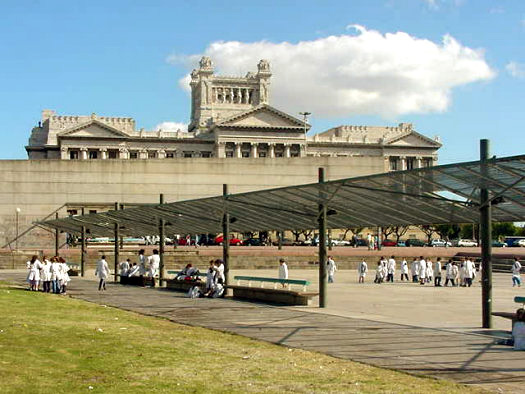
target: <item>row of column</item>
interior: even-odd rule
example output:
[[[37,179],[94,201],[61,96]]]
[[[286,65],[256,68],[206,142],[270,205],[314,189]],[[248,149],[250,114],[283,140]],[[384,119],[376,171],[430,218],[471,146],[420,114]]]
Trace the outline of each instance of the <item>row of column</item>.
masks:
[[[265,157],[275,158],[277,152],[282,151],[283,153],[283,157],[289,158],[292,157],[292,146],[297,144],[286,143],[282,144],[272,143],[266,143],[262,144],[256,143],[249,143],[249,151],[244,149],[244,152],[249,152],[249,157],[260,157],[261,152],[267,153]],[[240,143],[234,143],[233,157],[238,158],[243,157],[243,145],[246,147],[247,143],[238,142]],[[297,145],[299,149],[295,153],[300,157],[304,155],[304,149],[299,143]],[[259,149],[259,145],[267,146],[267,149]],[[226,158],[226,150],[222,156]],[[282,149],[276,149],[279,145]]]
[[[222,103],[245,104],[251,104],[252,100],[253,94],[254,89],[250,88],[230,87],[216,87],[212,89],[213,101],[215,103]]]
[[[431,157],[426,157],[424,158],[420,156],[411,157],[403,156],[397,157],[390,157],[390,161],[391,163],[395,160],[397,168],[393,168],[392,163],[390,170],[404,170],[418,168],[428,167],[433,166],[435,160]],[[423,161],[428,161],[426,163]]]
[[[180,151],[150,150],[144,149],[133,151],[125,149],[118,149],[98,148],[89,148],[81,147],[83,148],[67,149],[67,148],[61,150],[61,159],[75,159],[86,160],[90,159],[89,152],[97,152],[97,159],[100,159],[104,160],[109,158],[109,151],[116,151],[117,155],[113,158],[124,159],[130,159],[131,153],[136,152],[138,159],[148,159],[153,152],[153,158],[159,158],[161,159],[175,157],[185,157],[186,151]],[[213,156],[212,151],[187,151],[193,157],[209,157]],[[78,157],[71,157],[71,152],[77,153]]]

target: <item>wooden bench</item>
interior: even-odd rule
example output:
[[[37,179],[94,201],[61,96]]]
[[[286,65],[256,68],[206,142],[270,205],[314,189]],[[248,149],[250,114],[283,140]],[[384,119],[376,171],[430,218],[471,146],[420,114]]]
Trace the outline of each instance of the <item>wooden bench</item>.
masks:
[[[169,279],[163,279],[166,283],[166,288],[170,290],[187,292],[190,289],[195,286],[201,287],[205,287],[205,282],[198,280],[178,280],[174,278]],[[177,275],[180,271],[169,270],[165,272],[169,275]],[[206,273],[200,272],[193,276],[206,277]]]
[[[79,276],[80,270],[80,265],[76,263],[68,262],[66,262],[66,264],[69,268],[68,275],[71,276]]]
[[[514,325],[518,320],[517,316],[517,312],[492,312],[491,314],[494,316],[510,319],[512,322],[512,327],[513,329]],[[525,310],[525,297],[517,296],[513,299],[515,303],[522,304],[522,308],[524,308]]]
[[[119,284],[138,286],[151,286],[153,285],[153,281],[151,277],[145,276],[141,277],[139,276],[122,276],[118,274],[115,275],[120,278],[119,282],[121,283]]]
[[[311,282],[304,280],[270,278],[247,276],[235,276],[233,279],[237,281],[237,285],[230,285],[225,287],[232,289],[234,298],[267,302],[288,305],[299,305],[304,306],[308,305],[312,298],[320,293],[314,292],[307,292],[306,288]],[[284,285],[300,285],[303,291],[292,290],[287,288],[278,288],[277,284]],[[273,284],[273,288],[265,288],[263,283],[269,283]],[[241,281],[248,281],[247,286],[241,286]],[[252,282],[258,282],[260,286],[252,287]]]

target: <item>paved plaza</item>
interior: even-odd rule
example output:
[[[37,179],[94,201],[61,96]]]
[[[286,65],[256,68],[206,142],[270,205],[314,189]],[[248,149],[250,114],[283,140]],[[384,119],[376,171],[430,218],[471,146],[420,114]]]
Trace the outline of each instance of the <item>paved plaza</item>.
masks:
[[[110,284],[107,292],[98,292],[96,282],[90,274],[86,279],[74,278],[68,290],[72,297],[154,316],[161,316],[176,322],[230,332],[270,342],[324,353],[338,357],[417,374],[453,380],[468,384],[477,384],[486,388],[506,392],[522,392],[525,381],[525,352],[515,351],[503,344],[506,333],[499,330],[510,330],[510,322],[499,318],[494,318],[496,330],[481,330],[480,283],[471,288],[437,288],[404,283],[373,285],[369,274],[368,283],[357,285],[355,271],[338,271],[335,284],[329,284],[329,307],[320,311],[315,305],[307,307],[278,307],[229,299],[188,299],[183,294],[160,289],[142,288]],[[510,275],[494,274],[494,310],[513,311],[517,306],[511,301],[514,295],[522,294],[524,290],[510,287]],[[23,282],[25,271],[0,271],[0,280]],[[317,272],[313,270],[290,271],[290,278],[315,280]],[[232,271],[232,277],[237,274],[276,275],[276,271],[264,270]]]

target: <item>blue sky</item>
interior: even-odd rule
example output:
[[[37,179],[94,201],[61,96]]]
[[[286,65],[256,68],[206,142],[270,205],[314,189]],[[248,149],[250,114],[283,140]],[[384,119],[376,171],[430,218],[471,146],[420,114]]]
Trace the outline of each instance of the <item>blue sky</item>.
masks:
[[[93,112],[101,115],[134,117],[139,128],[151,129],[163,122],[188,122],[190,100],[180,81],[191,69],[191,63],[202,53],[216,55],[218,71],[246,73],[248,63],[254,71],[260,53],[269,58],[274,74],[272,101],[279,109],[295,114],[299,109],[312,110],[312,134],[342,124],[388,125],[412,121],[416,130],[428,136],[440,135],[444,146],[440,152],[440,163],[478,159],[479,138],[491,138],[493,154],[502,156],[525,153],[525,2],[521,0],[496,1],[472,0],[294,1],[245,2],[241,1],[17,1],[3,0],[0,21],[0,114],[3,142],[0,151],[1,159],[23,159],[27,157],[24,149],[32,127],[39,121],[42,109],[49,108],[65,115],[87,115]],[[223,51],[236,43],[239,48],[230,56]],[[364,104],[361,98],[373,91],[377,95]],[[402,84],[411,67],[409,88]],[[339,96],[326,98],[333,87]],[[295,79],[285,77],[295,67]],[[238,53],[255,56],[240,60]],[[366,85],[355,95],[355,85]],[[283,51],[284,41],[290,45]]]

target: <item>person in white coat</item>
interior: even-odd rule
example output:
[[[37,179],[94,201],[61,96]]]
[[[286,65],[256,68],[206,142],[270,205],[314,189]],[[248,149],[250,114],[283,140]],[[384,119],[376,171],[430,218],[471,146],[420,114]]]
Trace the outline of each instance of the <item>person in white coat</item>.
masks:
[[[51,260],[51,284],[52,292],[56,294],[58,294],[60,290],[60,265],[56,256],[54,256]]]
[[[433,279],[433,273],[434,271],[433,266],[433,262],[429,259],[427,260],[426,261],[426,271],[427,275],[426,280],[427,283],[432,283]]]
[[[106,280],[109,276],[110,274],[110,270],[108,264],[105,259],[107,258],[103,255],[99,261],[97,262],[97,266],[95,272],[95,276],[98,276],[100,280],[98,290],[106,290]]]
[[[423,256],[420,256],[419,265],[419,273],[420,285],[424,285],[426,281],[427,275],[427,264]]]
[[[411,269],[412,281],[413,283],[417,283],[419,280],[419,262],[415,256],[411,264]]]
[[[42,265],[38,259],[37,255],[33,255],[31,259],[28,263],[29,273],[28,278],[30,286],[30,290],[34,291],[38,291],[38,289],[40,278],[40,270],[42,269]]]
[[[394,277],[396,268],[396,264],[395,257],[394,258],[393,254],[387,262],[387,277],[386,281],[389,282],[394,282]]]
[[[409,268],[408,270],[408,264],[405,258],[404,258],[401,263],[401,280],[402,282],[405,278],[408,283],[409,278],[408,277]]]
[[[148,257],[148,276],[152,278],[152,287],[155,287],[155,277],[158,273],[160,264],[160,260],[159,251],[155,248],[152,255]]]
[[[43,260],[43,264],[41,279],[43,283],[43,292],[45,292],[49,293],[51,289],[51,263],[49,259],[47,259],[44,255]]]
[[[367,263],[363,260],[359,265],[358,268],[358,272],[359,276],[358,283],[364,283],[365,278],[368,271]]]
[[[65,260],[61,257],[59,257],[60,271],[60,293],[65,295],[67,292],[67,286],[70,281],[70,277],[68,273],[70,269]]]
[[[337,270],[337,267],[334,260],[332,256],[328,256],[327,263],[327,269],[328,279],[328,283],[334,283],[334,275]]]
[[[468,257],[466,261],[465,261],[465,285],[469,287],[473,286],[472,285],[472,282],[475,275],[475,267],[474,263]]]
[[[517,286],[521,288],[521,272],[522,266],[518,258],[519,257],[514,257],[514,259],[513,264],[511,269],[512,271],[512,277],[513,287]]]
[[[214,264],[216,273],[216,274],[215,280],[217,284],[225,285],[225,272],[224,274],[225,269],[223,260],[219,259],[217,259]]]
[[[139,269],[138,273],[141,278],[142,284],[142,286],[145,286],[144,276],[146,273],[146,262],[145,251],[144,249],[140,249],[138,253],[138,265]]]
[[[381,263],[381,261],[379,261],[377,266],[375,278],[373,282],[379,284],[383,282],[385,272],[383,267]]]
[[[434,285],[437,287],[441,287],[441,280],[442,276],[441,274],[442,266],[441,259],[442,258],[438,257],[435,263],[433,268],[434,270],[433,275],[434,273]]]
[[[283,280],[287,280],[288,278],[288,268],[286,263],[284,259],[281,258],[279,261],[279,269],[278,276],[279,274],[279,279]],[[281,286],[286,287],[286,283],[283,282]]]

